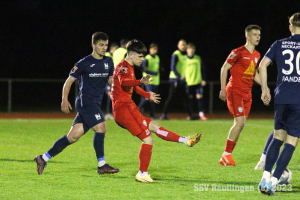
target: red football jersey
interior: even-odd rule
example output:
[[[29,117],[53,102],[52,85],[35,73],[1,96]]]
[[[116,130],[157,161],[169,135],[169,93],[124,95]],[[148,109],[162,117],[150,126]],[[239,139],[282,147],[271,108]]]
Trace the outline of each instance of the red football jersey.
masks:
[[[230,78],[227,86],[246,92],[251,92],[251,89],[253,85],[253,78],[255,74],[257,68],[257,64],[260,58],[260,53],[254,49],[253,53],[249,52],[245,46],[242,46],[238,48],[233,50],[232,51],[226,60],[228,63],[232,65],[232,67],[230,70],[231,76]]]
[[[139,94],[145,97],[146,98],[150,98],[150,93],[148,93],[141,89],[138,85],[142,85],[141,84],[140,80],[136,80],[135,74],[134,71],[134,67],[129,64],[126,60],[122,60],[116,67],[113,76],[112,88],[111,93],[111,98],[113,102],[113,107],[115,103],[123,102],[127,102],[134,103],[131,97],[132,97],[133,90],[134,90]]]

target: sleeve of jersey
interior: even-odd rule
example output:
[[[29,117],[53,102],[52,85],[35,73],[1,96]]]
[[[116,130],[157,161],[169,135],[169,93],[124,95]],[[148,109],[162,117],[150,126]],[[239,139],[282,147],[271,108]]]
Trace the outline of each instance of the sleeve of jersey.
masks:
[[[268,50],[264,56],[265,57],[266,57],[272,62],[274,62],[275,56],[275,51],[277,43],[277,41],[275,41]]]
[[[120,67],[118,70],[118,76],[117,74],[120,83],[122,87],[123,86],[129,86],[129,87],[141,85],[141,84],[140,80],[133,80],[128,78],[129,76],[128,68],[126,67]]]
[[[76,79],[82,74],[83,70],[83,66],[82,66],[78,63],[75,64],[75,65],[71,70],[69,74],[70,76]]]
[[[235,50],[233,50],[229,55],[226,60],[226,62],[227,62],[232,65],[236,64],[239,58],[239,52]]]
[[[141,88],[139,86],[135,86],[135,89],[136,93],[144,97],[145,98],[151,99],[150,98],[150,93],[149,93],[145,91]]]

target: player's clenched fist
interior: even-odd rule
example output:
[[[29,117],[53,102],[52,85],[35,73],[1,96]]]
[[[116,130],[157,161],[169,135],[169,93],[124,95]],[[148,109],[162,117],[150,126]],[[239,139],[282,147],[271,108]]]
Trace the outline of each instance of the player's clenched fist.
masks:
[[[227,97],[226,90],[225,89],[221,89],[219,96],[219,97],[222,101],[226,102]]]
[[[262,92],[261,99],[266,106],[268,106],[271,100],[270,90],[267,92]]]
[[[71,104],[67,101],[69,100],[63,100],[61,104],[61,110],[65,113],[70,113],[70,108],[72,110]]]
[[[150,100],[151,100],[157,104],[161,103],[160,102],[160,98],[161,100],[160,95],[161,94],[157,94],[153,92],[150,92]]]
[[[141,78],[141,83],[143,84],[147,84],[153,81],[152,76],[153,75],[148,74],[144,76]]]

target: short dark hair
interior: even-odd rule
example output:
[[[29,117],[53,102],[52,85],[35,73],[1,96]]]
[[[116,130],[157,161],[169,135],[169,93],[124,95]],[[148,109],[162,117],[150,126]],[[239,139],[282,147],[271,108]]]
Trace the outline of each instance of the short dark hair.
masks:
[[[92,44],[96,44],[99,40],[101,40],[105,41],[109,39],[109,37],[106,33],[102,32],[95,32],[92,36]]]
[[[158,48],[158,45],[155,43],[151,43],[149,47],[149,49],[154,48],[154,47]]]
[[[129,41],[127,38],[124,38],[120,40],[120,46],[122,47],[126,47],[126,46]]]
[[[135,52],[139,54],[143,54],[145,56],[147,52],[147,48],[146,47],[141,41],[134,39],[130,41],[127,44],[126,48],[128,53],[133,52]]]
[[[187,45],[188,49],[190,46],[190,48],[194,48],[195,50],[196,46],[194,43],[188,43]]]
[[[114,42],[110,44],[110,48],[117,47],[118,47],[118,44]]]
[[[294,26],[300,27],[300,13],[299,12],[294,14],[289,18],[289,23]]]
[[[245,28],[245,32],[247,32],[247,33],[254,29],[259,30],[263,29],[259,26],[257,25],[249,25]]]

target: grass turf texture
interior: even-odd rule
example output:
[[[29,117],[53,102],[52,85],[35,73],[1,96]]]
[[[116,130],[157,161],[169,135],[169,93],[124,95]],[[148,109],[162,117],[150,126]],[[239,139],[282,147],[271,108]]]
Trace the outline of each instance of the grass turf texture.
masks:
[[[273,120],[248,120],[233,154],[237,167],[224,167],[219,164],[219,160],[223,151],[229,128],[231,127],[233,120],[221,120],[193,121],[181,120],[159,121],[164,127],[185,136],[199,132],[203,133],[200,143],[191,148],[181,144],[164,141],[154,135],[154,144],[152,158],[149,169],[149,173],[156,182],[151,184],[135,182],[134,177],[138,170],[139,164],[138,154],[141,142],[132,136],[128,131],[117,126],[114,121],[107,121],[107,132],[105,140],[105,149],[106,161],[114,167],[121,168],[118,174],[98,176],[96,156],[93,147],[93,134],[91,130],[76,143],[68,147],[60,154],[49,161],[43,175],[39,176],[36,171],[36,164],[33,160],[36,155],[45,153],[53,144],[56,140],[68,132],[73,120],[67,119],[47,119],[43,120],[33,119],[1,119],[0,124],[0,133],[1,137],[0,144],[0,199],[123,199],[213,199],[263,199],[271,197],[260,194],[257,187],[263,171],[255,171],[254,168],[260,157],[267,137],[273,126]],[[289,167],[293,172],[292,191],[277,192],[273,199],[299,199],[300,183],[299,178],[299,151],[296,150]],[[254,191],[214,191],[213,186],[225,187],[228,185],[254,189]],[[200,184],[208,184],[207,191],[200,191]]]

